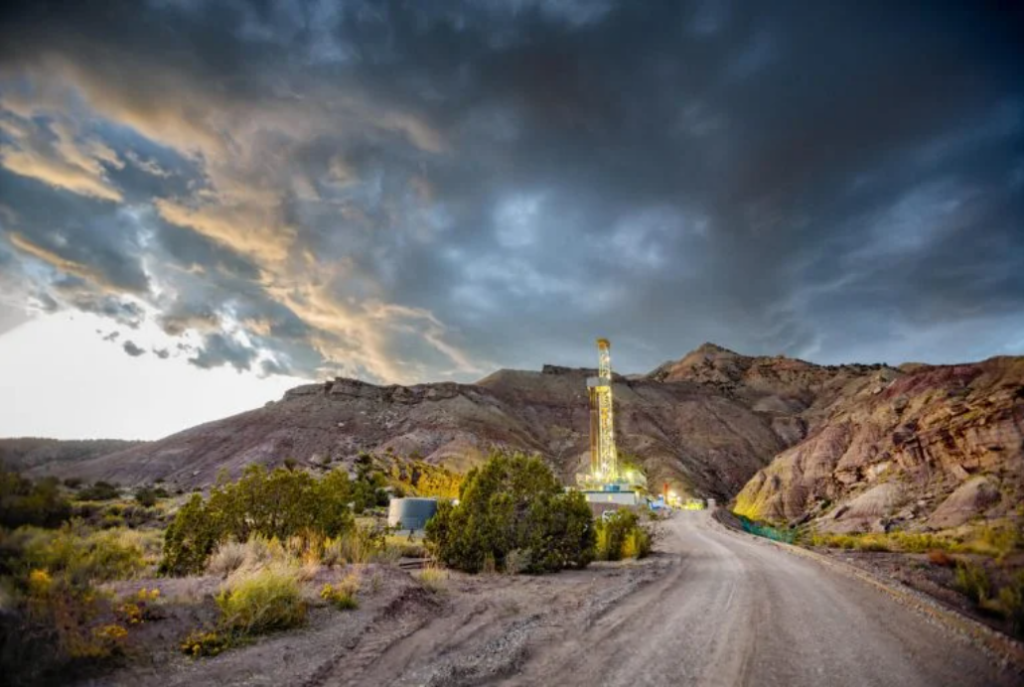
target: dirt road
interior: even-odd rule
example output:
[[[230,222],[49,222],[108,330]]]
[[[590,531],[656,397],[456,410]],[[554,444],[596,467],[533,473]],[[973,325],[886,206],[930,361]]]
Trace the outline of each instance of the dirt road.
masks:
[[[669,572],[660,579],[622,600],[584,631],[570,626],[550,628],[531,642],[530,658],[518,673],[503,681],[509,685],[632,685],[772,686],[875,685],[923,686],[1019,684],[1009,674],[996,671],[988,657],[869,586],[771,545],[721,528],[704,513],[681,513],[666,524],[662,548],[679,556]]]

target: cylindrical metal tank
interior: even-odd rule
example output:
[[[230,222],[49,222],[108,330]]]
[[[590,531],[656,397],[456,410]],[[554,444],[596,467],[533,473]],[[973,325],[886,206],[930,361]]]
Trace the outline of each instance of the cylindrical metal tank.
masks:
[[[437,512],[437,499],[431,498],[395,498],[390,501],[389,508],[388,523],[389,527],[396,527],[400,530],[421,530],[425,528],[426,522]]]

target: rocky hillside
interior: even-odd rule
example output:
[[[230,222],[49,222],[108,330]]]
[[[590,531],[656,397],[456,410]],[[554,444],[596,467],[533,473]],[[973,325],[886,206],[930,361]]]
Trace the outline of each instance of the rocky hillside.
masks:
[[[128,485],[162,480],[185,489],[210,484],[222,468],[236,475],[247,463],[279,464],[289,457],[316,468],[349,463],[362,451],[420,456],[462,470],[478,461],[493,446],[510,446],[544,454],[569,482],[587,463],[589,425],[585,379],[595,371],[547,366],[540,372],[501,370],[473,384],[440,383],[409,386],[376,386],[347,378],[297,387],[266,407],[190,429],[161,440],[73,465],[53,464],[37,468],[33,473],[109,480]],[[813,425],[818,399],[866,389],[877,383],[878,369],[863,367],[826,368],[784,358],[749,358],[708,343],[675,363],[665,365],[649,375],[615,377],[616,418],[621,452],[639,457],[652,483],[721,498],[731,497],[776,454],[803,438]]]
[[[736,498],[736,511],[753,518],[786,521],[816,520],[822,529],[839,532],[875,530],[895,524],[938,530],[956,528],[979,516],[992,520],[1014,515],[1024,500],[1024,358],[998,357],[980,363],[951,366],[906,365],[892,377],[887,369],[877,386],[819,404],[817,424],[810,428],[806,439],[784,451],[746,485]]]
[[[589,422],[585,378],[594,371],[549,367],[540,372],[501,370],[473,384],[440,383],[409,386],[377,386],[348,378],[297,387],[266,407],[195,427],[162,440],[73,465],[55,464],[36,469],[34,475],[53,474],[114,481],[127,485],[161,480],[185,489],[210,484],[222,468],[236,475],[247,463],[276,465],[291,457],[314,468],[348,464],[362,451],[418,456],[458,469],[466,469],[481,459],[492,446],[508,446],[539,452],[549,459],[568,482],[587,462]],[[697,383],[616,377],[615,389],[621,451],[641,456],[652,483],[669,482],[673,487],[721,497],[729,497],[788,443],[773,430],[770,419],[738,401]]]
[[[105,439],[97,440],[63,440],[43,438],[26,437],[16,438],[0,439],[0,465],[8,469],[17,470],[26,470],[40,465],[66,463],[86,460],[140,445],[144,442]]]
[[[887,494],[886,511],[925,499],[926,512],[960,484],[970,484],[955,497],[989,499],[992,490],[1008,490],[1014,481],[992,477],[992,470],[1012,470],[1021,462],[1021,391],[1023,359],[1000,359],[954,367],[859,365],[821,366],[791,358],[745,356],[707,343],[678,360],[664,364],[649,374],[615,378],[616,426],[622,453],[635,455],[645,467],[654,490],[666,482],[676,489],[727,500],[739,493],[738,508],[751,516],[791,520],[837,512],[869,487],[887,485],[846,510],[836,523],[852,524],[882,494]],[[587,463],[589,423],[585,379],[595,371],[547,366],[541,371],[500,370],[472,384],[439,383],[408,386],[378,386],[346,378],[300,386],[265,407],[193,428],[158,441],[80,462],[39,465],[32,473],[110,480],[129,486],[161,479],[184,490],[209,485],[222,468],[234,474],[253,461],[272,466],[291,458],[315,469],[350,464],[361,451],[415,456],[462,471],[477,462],[494,446],[509,446],[543,454],[569,483]],[[926,479],[917,465],[928,466],[927,488],[895,488],[900,482]],[[985,482],[969,479],[985,473]]]

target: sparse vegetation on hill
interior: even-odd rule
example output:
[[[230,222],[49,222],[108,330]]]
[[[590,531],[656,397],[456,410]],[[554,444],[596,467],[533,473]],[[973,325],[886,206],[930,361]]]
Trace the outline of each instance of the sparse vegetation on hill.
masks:
[[[0,526],[14,528],[24,525],[33,525],[43,527],[56,527],[71,515],[70,501],[61,492],[58,480],[51,478],[34,482],[14,472],[0,470]]]
[[[568,567],[584,567],[594,559],[595,529],[589,506],[579,492],[566,492],[546,464],[538,458],[516,453],[496,453],[481,467],[470,471],[460,491],[458,505],[441,501],[437,514],[427,523],[427,545],[432,554],[446,566],[473,573],[492,568],[498,571],[508,570],[510,559],[516,560],[519,571],[531,573],[553,572]]]
[[[454,472],[443,467],[429,464],[420,460],[395,461],[389,470],[389,475],[396,486],[400,488],[404,494],[409,496],[434,497],[445,499],[453,499],[458,497],[463,478],[461,474]]]

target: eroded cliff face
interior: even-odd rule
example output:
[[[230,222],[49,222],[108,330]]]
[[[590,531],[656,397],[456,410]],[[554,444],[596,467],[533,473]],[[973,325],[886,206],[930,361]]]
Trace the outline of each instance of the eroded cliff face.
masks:
[[[1001,357],[974,364],[947,366],[911,366],[878,388],[836,399],[806,439],[783,452],[753,478],[736,497],[735,510],[751,518],[785,521],[815,520],[822,529],[841,532],[879,529],[893,523],[912,524],[931,529],[954,528],[977,516],[992,519],[1012,514],[1024,499],[1024,358]]]

